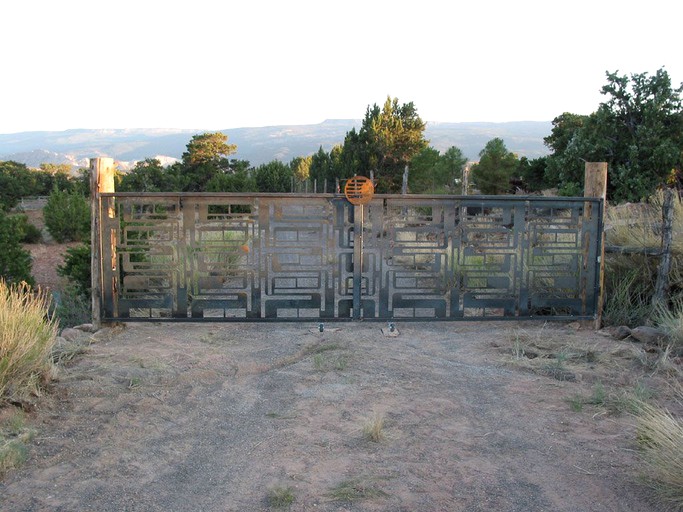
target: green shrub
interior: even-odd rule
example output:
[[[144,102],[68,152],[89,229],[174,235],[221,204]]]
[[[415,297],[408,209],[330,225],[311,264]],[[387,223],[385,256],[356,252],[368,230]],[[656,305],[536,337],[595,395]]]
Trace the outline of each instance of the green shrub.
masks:
[[[21,243],[32,244],[40,242],[42,239],[42,234],[40,230],[34,225],[29,222],[27,215],[15,215],[11,218],[13,218],[17,224],[21,232]]]
[[[77,293],[85,297],[89,297],[91,288],[91,245],[88,243],[83,245],[67,248],[64,260],[64,264],[58,267],[57,272],[60,276],[67,278]]]
[[[40,187],[37,181],[37,174],[30,169],[24,164],[12,161],[0,161],[0,210],[9,210],[18,204],[21,198],[40,194]]]
[[[8,285],[4,280],[0,280],[0,402],[6,399],[21,401],[32,394],[38,394],[42,384],[48,381],[52,374],[53,368],[51,353],[57,332],[57,322],[46,319],[50,303],[47,293],[33,290],[25,282],[18,285]]]
[[[24,281],[31,285],[34,283],[31,273],[32,262],[30,253],[21,247],[22,233],[19,222],[13,217],[8,216],[0,210],[0,278],[9,283],[17,283]]]
[[[47,229],[52,237],[59,243],[74,241],[86,241],[90,235],[90,207],[86,198],[76,192],[66,192],[55,189],[50,195],[43,212]]]

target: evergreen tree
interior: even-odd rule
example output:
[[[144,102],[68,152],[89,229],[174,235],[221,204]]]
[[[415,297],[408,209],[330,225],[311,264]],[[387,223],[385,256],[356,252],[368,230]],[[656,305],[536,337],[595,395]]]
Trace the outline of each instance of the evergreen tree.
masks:
[[[21,241],[23,234],[21,227],[17,221],[0,210],[0,278],[10,284],[24,281],[31,285],[35,284],[31,273],[32,261],[30,253],[22,248]]]
[[[368,106],[359,132],[354,129],[347,133],[341,155],[341,177],[349,177],[355,174],[369,176],[370,171],[374,171],[378,192],[397,192],[401,190],[404,170],[414,156],[427,147],[428,143],[424,138],[425,123],[421,120],[412,102],[400,105],[397,98],[387,98],[381,110],[378,105]]]
[[[494,138],[488,142],[483,150],[479,153],[480,161],[472,166],[471,174],[474,185],[479,189],[482,194],[490,195],[508,193],[511,187],[510,180],[514,175],[518,168],[518,160],[515,154],[508,151],[502,139],[498,138]]]
[[[607,83],[600,91],[608,98],[589,117],[566,113],[553,120],[553,133],[544,140],[553,151],[547,161],[546,181],[557,185],[562,193],[569,195],[581,195],[583,188],[584,161],[606,161],[608,165],[608,198],[618,202],[625,201],[638,201],[651,195],[657,187],[665,184],[672,173],[680,172],[683,167],[683,107],[681,96],[683,84],[673,89],[670,77],[663,68],[652,75],[645,73],[621,76],[616,73],[607,73]]]

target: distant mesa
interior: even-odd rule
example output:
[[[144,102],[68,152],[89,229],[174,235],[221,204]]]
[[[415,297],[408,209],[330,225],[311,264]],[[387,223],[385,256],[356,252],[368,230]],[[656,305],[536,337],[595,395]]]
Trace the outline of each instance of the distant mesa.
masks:
[[[148,158],[157,158],[166,166],[180,159],[192,135],[208,130],[142,128],[138,129],[78,129],[56,132],[24,132],[12,134],[0,134],[0,161],[12,160],[37,168],[41,163],[68,164],[78,167],[87,167],[90,158],[100,156],[111,157],[120,162],[120,169],[129,169],[138,161]],[[328,152],[335,144],[342,144],[346,133],[353,128],[360,128],[362,120],[348,119],[328,119],[318,124],[238,128],[222,130],[229,138],[229,142],[238,146],[238,152],[231,157],[250,161],[253,166],[278,159],[287,162],[295,157],[313,154],[322,146]],[[427,122],[425,136],[433,147],[442,152],[453,146],[460,148],[468,159],[475,160],[488,141],[497,137],[502,138],[509,150],[521,156],[535,158],[549,153],[542,139],[550,134],[552,126],[551,121],[543,122],[522,121],[502,123],[470,122],[466,123]]]

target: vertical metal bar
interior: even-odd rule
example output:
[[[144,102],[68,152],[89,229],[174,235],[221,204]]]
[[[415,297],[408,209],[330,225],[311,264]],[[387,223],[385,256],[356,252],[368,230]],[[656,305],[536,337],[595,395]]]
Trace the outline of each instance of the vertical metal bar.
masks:
[[[364,209],[363,205],[353,206],[354,218],[354,236],[353,275],[353,319],[361,319],[362,265],[363,267],[363,225]]]
[[[193,283],[198,268],[195,259],[195,219],[197,204],[195,200],[189,198],[184,200],[179,196],[177,203],[177,211],[179,227],[176,247],[177,255],[177,269],[175,273],[175,282],[171,285],[175,298],[172,309],[172,317],[183,318],[188,316],[189,297],[194,294]]]

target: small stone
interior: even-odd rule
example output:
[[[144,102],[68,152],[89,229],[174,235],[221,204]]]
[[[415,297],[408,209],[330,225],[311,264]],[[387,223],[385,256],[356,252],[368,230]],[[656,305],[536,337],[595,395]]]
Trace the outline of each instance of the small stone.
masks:
[[[662,331],[658,329],[652,327],[646,326],[640,326],[631,330],[631,337],[643,343],[650,344],[658,344],[665,338],[666,334]]]
[[[577,321],[567,324],[566,327],[569,329],[575,330],[577,331],[581,329],[581,323]]]
[[[92,323],[86,323],[76,326],[73,327],[74,329],[79,330],[83,332],[91,333],[96,332]]]
[[[613,333],[614,338],[619,340],[623,340],[631,336],[632,332],[630,328],[627,326],[624,325],[616,327],[616,328]]]
[[[68,341],[78,341],[83,335],[82,331],[78,330],[74,328],[64,328],[61,333],[61,337]]]

